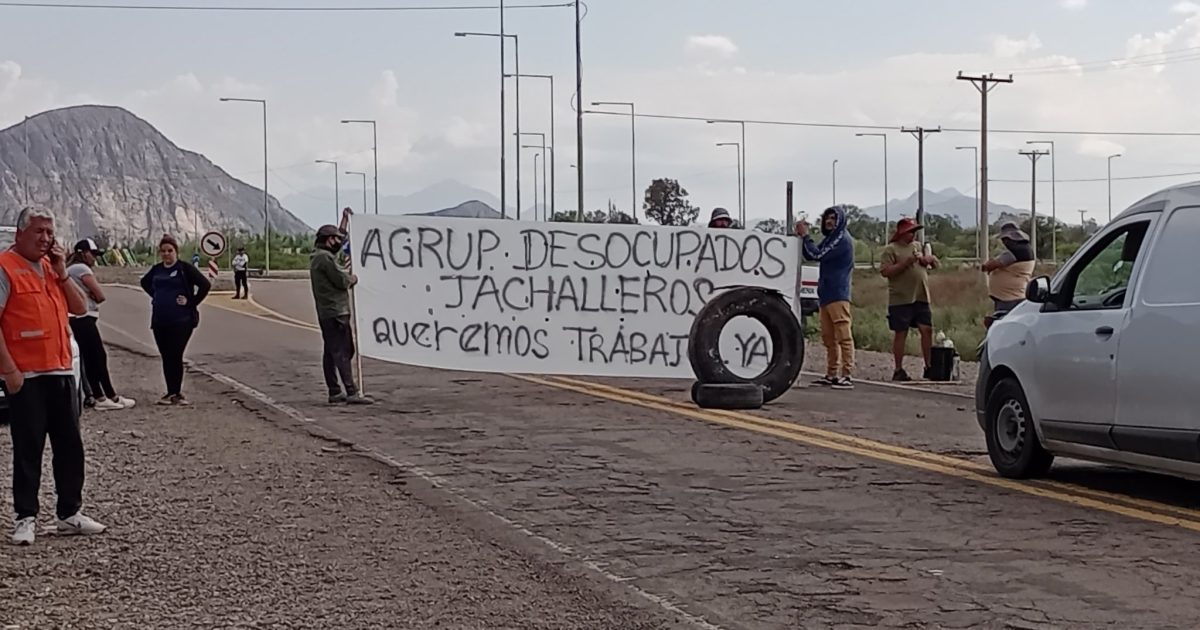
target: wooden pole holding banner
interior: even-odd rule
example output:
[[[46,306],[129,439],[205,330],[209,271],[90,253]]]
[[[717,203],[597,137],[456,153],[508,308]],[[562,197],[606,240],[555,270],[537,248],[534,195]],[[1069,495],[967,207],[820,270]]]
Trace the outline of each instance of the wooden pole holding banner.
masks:
[[[790,233],[794,228],[793,192],[793,182],[789,180],[786,183],[786,222],[785,229]]]
[[[364,380],[362,368],[362,353],[360,347],[355,305],[356,301],[355,289],[352,285],[350,292],[351,326],[355,351],[357,387],[360,395],[365,395]],[[338,227],[341,232],[346,235],[348,241],[350,218],[353,212],[349,206],[343,209],[341,220]],[[347,273],[353,273],[353,255],[347,259]]]

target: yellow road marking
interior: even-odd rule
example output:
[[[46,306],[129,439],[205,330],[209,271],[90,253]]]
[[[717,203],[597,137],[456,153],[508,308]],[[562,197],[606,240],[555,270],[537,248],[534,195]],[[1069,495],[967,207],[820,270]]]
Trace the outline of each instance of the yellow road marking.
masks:
[[[990,475],[996,474],[990,466],[968,460],[872,440],[838,432],[773,419],[743,412],[719,410],[703,410],[704,412],[739,421],[787,430],[827,440],[845,443],[861,448],[881,451],[901,456]],[[1177,506],[1054,480],[1032,480],[1023,483],[1039,485],[1058,490],[1089,496],[1098,500],[1124,503],[1130,505],[1174,514],[1186,518],[1200,520],[1200,510]],[[605,384],[559,376],[548,378],[581,387],[609,392],[619,396],[630,397],[651,402],[670,405],[678,409],[698,409],[690,403],[684,403],[645,392],[617,387]]]
[[[519,380],[615,401],[772,436],[804,444],[856,455],[869,459],[936,473],[1078,506],[1107,512],[1154,523],[1179,527],[1200,533],[1200,521],[1176,517],[1095,499],[1075,493],[1064,492],[986,474],[972,470],[899,455],[887,451],[865,448],[841,441],[826,440],[794,429],[796,424],[787,429],[730,418],[704,410],[687,408],[558,381],[554,381],[523,375],[509,375]]]
[[[951,476],[981,480],[988,484],[1054,499],[1072,498],[1066,502],[1151,521],[1200,531],[1200,511],[1059,481],[1043,480],[1020,482],[997,477],[990,467],[963,459],[877,441],[837,432],[735,411],[705,410],[661,396],[589,381],[554,375],[548,379],[507,373],[511,377],[529,382],[649,408],[771,435],[781,431],[786,439],[932,471],[955,470],[962,472]],[[268,322],[318,332],[318,326],[285,315],[249,299],[246,303],[264,312],[266,316],[223,304],[213,303],[214,307]],[[1180,518],[1168,517],[1163,514],[1173,514]],[[1145,519],[1142,514],[1156,517]],[[1097,505],[1078,502],[1089,501]]]

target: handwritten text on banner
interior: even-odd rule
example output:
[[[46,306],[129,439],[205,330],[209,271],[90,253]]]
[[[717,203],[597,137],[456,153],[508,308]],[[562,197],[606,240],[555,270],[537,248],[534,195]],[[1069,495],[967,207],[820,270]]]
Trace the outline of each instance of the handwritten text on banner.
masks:
[[[777,289],[790,299],[796,287],[798,251],[795,239],[753,231],[625,225],[520,222],[482,219],[364,215],[353,217],[352,231],[360,350],[366,356],[386,361],[457,370],[638,377],[692,377],[687,358],[687,336],[696,313],[720,286],[755,285]],[[730,348],[726,356],[744,363],[749,351],[766,365],[765,346],[760,339],[751,347]],[[742,346],[755,329],[748,328],[739,342]]]

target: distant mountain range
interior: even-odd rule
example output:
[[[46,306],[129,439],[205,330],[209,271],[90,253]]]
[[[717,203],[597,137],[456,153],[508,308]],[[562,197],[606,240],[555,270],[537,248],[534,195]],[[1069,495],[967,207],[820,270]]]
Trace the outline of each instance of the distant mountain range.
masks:
[[[200,154],[178,147],[149,123],[120,107],[90,105],[59,109],[41,113],[0,132],[0,224],[12,226],[20,209],[28,203],[45,206],[56,215],[59,231],[66,238],[95,237],[117,243],[155,239],[167,232],[182,238],[197,238],[209,230],[261,232],[263,228],[263,191],[237,179]],[[269,208],[272,229],[279,233],[305,233],[312,229],[271,198]]]
[[[925,190],[924,200],[926,213],[957,218],[963,227],[973,227],[977,225],[975,197],[965,195],[952,187],[939,191]],[[893,221],[903,216],[915,217],[918,206],[918,196],[915,192],[906,198],[891,200],[888,205],[888,217]],[[1028,211],[989,201],[988,223],[995,223],[1005,218],[1013,218],[1029,215]],[[869,215],[880,219],[884,218],[884,205],[878,205],[862,209]]]
[[[469,202],[480,204],[499,215],[500,200],[489,192],[448,178],[407,195],[387,195],[379,197],[380,214],[429,214],[458,207]],[[313,188],[282,197],[282,204],[300,216],[315,217],[333,216],[334,189],[330,188]],[[339,192],[341,206],[350,206],[359,212],[362,198],[361,186],[347,187],[345,179]],[[544,206],[540,203],[523,208],[520,218],[531,221],[536,214],[540,218],[544,212]],[[369,188],[366,211],[374,212],[373,201]],[[510,205],[507,214],[507,218],[516,218],[516,210]]]

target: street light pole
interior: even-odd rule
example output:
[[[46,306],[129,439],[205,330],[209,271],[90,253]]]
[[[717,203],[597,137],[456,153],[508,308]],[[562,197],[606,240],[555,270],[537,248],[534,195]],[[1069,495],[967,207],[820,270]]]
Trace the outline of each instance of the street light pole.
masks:
[[[261,104],[263,113],[263,149],[264,171],[263,196],[264,224],[264,233],[265,239],[264,250],[265,254],[264,267],[264,277],[270,274],[270,261],[271,239],[269,212],[268,174],[269,174],[268,163],[267,104],[266,99],[231,98],[221,97],[220,102],[249,102]]]
[[[367,174],[364,172],[350,171],[346,171],[345,174],[350,175],[360,175],[362,179],[363,202],[364,212],[367,205],[367,189],[366,180]]]
[[[1108,194],[1108,221],[1111,222],[1112,218],[1112,194],[1111,190],[1112,172],[1111,166],[1113,158],[1121,157],[1121,154],[1115,154],[1108,156],[1107,186]]]
[[[373,131],[374,174],[373,183],[374,191],[375,213],[377,216],[379,214],[378,175],[378,161],[376,121],[372,120],[342,120],[341,124],[371,124]],[[364,213],[367,211],[364,207]]]
[[[1056,189],[1056,170],[1055,166],[1056,160],[1056,156],[1055,141],[1027,141],[1027,144],[1045,144],[1050,145],[1052,189],[1052,219],[1051,223],[1052,231],[1052,263],[1057,265],[1057,248]]]
[[[837,206],[837,169],[838,159],[834,159],[832,162],[832,204]]]
[[[521,136],[536,136],[540,138],[541,144],[540,148],[542,152],[542,178],[543,192],[542,196],[543,214],[545,218],[546,207],[546,193],[545,189],[546,179],[546,157],[547,153],[546,137],[545,133],[539,132],[523,132]],[[537,207],[536,201],[534,205],[535,210],[534,221],[538,220],[536,211]],[[534,189],[536,198],[537,182],[535,177]],[[528,148],[523,146],[522,148]]]
[[[549,143],[552,148],[549,158],[550,162],[549,172],[550,182],[550,194],[549,203],[551,216],[556,215],[556,198],[555,175],[556,157],[552,147],[557,147],[555,139],[554,85],[554,76],[547,74],[521,74],[505,76],[517,76],[527,78],[533,78],[548,79],[550,88],[549,102],[550,110],[550,139]],[[544,171],[547,157],[543,154],[542,162]],[[546,205],[546,199],[544,194],[542,204]],[[545,183],[545,174],[543,174],[543,186]]]
[[[883,182],[885,202],[884,205],[884,233],[883,238],[886,239],[887,235],[890,231],[889,220],[889,207],[890,201],[888,191],[888,162],[887,139],[886,133],[856,133],[856,136],[861,137],[874,136],[883,138],[884,157],[883,158]]]
[[[636,114],[634,102],[612,102],[602,101],[600,102],[593,102],[591,106],[628,106],[630,109],[631,133],[631,209],[635,220],[637,217],[637,187],[636,164]]]
[[[955,150],[971,150],[974,156],[975,190],[975,210],[976,214],[975,218],[977,226],[977,253],[980,261],[987,260],[987,245],[983,240],[983,232],[980,226],[982,218],[980,213],[978,147],[974,146],[956,146]]]
[[[538,161],[539,157],[542,157],[543,153],[535,152],[534,157],[533,170],[534,206],[534,220],[537,221],[538,193]],[[520,145],[520,149],[542,149],[537,145]]]
[[[726,142],[722,143],[718,143],[715,145],[719,147],[730,146],[737,148],[737,172],[738,198],[741,199],[743,194],[742,179],[743,174],[742,169],[742,162],[743,156],[741,143],[736,142]],[[743,229],[747,228],[743,220],[741,224]]]
[[[340,198],[338,161],[322,160],[317,160],[314,162],[318,163],[329,164],[333,166],[334,179],[335,183],[335,217],[334,224],[338,223],[340,219],[341,209]]]
[[[507,138],[504,132],[504,82],[510,76],[515,77],[516,85],[515,103],[516,127],[516,134],[519,139],[521,122],[520,111],[520,79],[521,75],[519,61],[519,37],[515,34],[508,34],[503,32],[503,8],[501,8],[501,33],[465,32],[455,32],[455,37],[496,37],[501,39],[501,73],[502,165],[504,148]],[[520,164],[521,156],[518,139],[516,157],[516,217],[519,221],[522,209],[521,205]],[[514,72],[510,75],[506,70],[504,60],[504,38],[511,38],[514,43]],[[506,203],[502,197],[502,206]],[[502,180],[504,178],[502,166]],[[502,217],[505,213],[502,209]]]
[[[739,211],[742,224],[746,225],[746,197],[747,187],[745,182],[747,171],[746,164],[747,144],[746,146],[745,128],[746,122],[743,120],[722,120],[709,120],[705,122],[708,124],[733,123],[739,124],[741,128],[741,156],[740,169],[742,174],[740,184],[742,195],[739,199]]]

